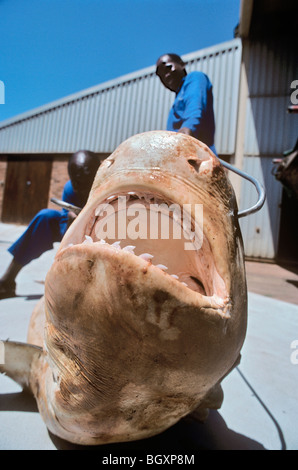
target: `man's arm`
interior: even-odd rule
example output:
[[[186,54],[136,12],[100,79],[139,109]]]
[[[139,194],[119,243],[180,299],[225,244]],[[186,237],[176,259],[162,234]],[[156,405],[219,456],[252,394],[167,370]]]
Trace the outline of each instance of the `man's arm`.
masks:
[[[189,135],[196,136],[200,127],[202,119],[206,109],[207,103],[207,98],[209,81],[206,75],[202,74],[192,74],[192,79],[188,84],[185,93],[184,97],[185,103],[185,108],[183,118],[183,124],[179,131],[180,132]]]
[[[63,201],[68,202],[72,204],[73,202],[74,193],[72,185],[70,181],[68,181],[65,185],[63,190],[62,199]],[[70,211],[67,211],[68,220],[67,224],[67,228],[70,226],[77,216],[74,212]],[[64,211],[66,211],[66,209],[61,209]]]

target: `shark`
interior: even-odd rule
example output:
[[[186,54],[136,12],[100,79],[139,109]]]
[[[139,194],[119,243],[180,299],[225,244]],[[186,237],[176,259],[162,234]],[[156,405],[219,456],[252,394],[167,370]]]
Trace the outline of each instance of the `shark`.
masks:
[[[96,445],[142,439],[159,434],[188,415],[204,421],[212,408],[219,409],[223,400],[221,382],[239,362],[247,325],[247,292],[243,245],[238,219],[238,209],[233,187],[221,162],[205,144],[187,135],[165,131],[151,131],[135,135],[122,142],[111,155],[102,162],[95,177],[87,202],[64,236],[45,281],[44,295],[34,309],[29,325],[26,343],[4,341],[5,360],[0,369],[35,397],[39,411],[48,429],[55,435],[75,444]]]

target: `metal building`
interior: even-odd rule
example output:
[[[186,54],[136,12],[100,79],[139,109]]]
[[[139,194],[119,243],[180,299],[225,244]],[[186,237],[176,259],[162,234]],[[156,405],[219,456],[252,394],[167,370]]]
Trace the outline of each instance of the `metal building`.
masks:
[[[3,184],[2,189],[2,221],[28,223],[36,212],[47,205],[49,197],[60,197],[62,188],[61,167],[63,171],[63,183],[67,177],[65,170],[65,163],[71,153],[81,149],[86,149],[96,152],[101,158],[105,158],[125,139],[135,134],[148,130],[165,129],[169,109],[173,100],[173,94],[162,86],[155,74],[155,65],[150,67],[99,85],[38,108],[0,123],[0,156],[2,163]],[[202,70],[210,76],[214,89],[214,105],[217,124],[216,143],[219,154],[228,156],[234,154],[237,119],[238,92],[241,57],[241,39],[237,39],[183,56],[190,70]],[[17,183],[18,189],[17,195],[15,189]],[[41,196],[36,200],[36,193]]]
[[[263,209],[250,217],[241,220],[246,256],[293,261],[298,262],[297,224],[298,206],[294,200],[288,197],[281,185],[272,175],[272,159],[282,156],[285,150],[293,148],[298,136],[298,115],[289,114],[287,110],[293,93],[292,84],[298,77],[298,59],[296,43],[298,6],[297,2],[290,0],[242,0],[238,33],[242,40],[242,57],[238,114],[238,130],[234,164],[263,182],[268,198]],[[248,207],[253,201],[253,193],[248,183],[242,182],[240,191],[240,208]]]
[[[173,94],[162,86],[155,74],[155,66],[150,67],[91,88],[0,123],[0,150],[1,154],[70,153],[82,147],[100,153],[110,153],[126,138],[140,132],[156,129],[165,129],[169,109],[173,100]],[[214,90],[214,103],[217,125],[216,145],[220,154],[233,154],[234,152],[241,53],[241,40],[235,40],[184,56],[189,70],[201,70],[208,74],[212,81]]]
[[[290,0],[242,0],[237,36],[234,40],[183,56],[188,71],[201,70],[209,76],[213,84],[216,136],[215,143],[218,155],[259,179],[266,187],[267,199],[262,211],[241,220],[246,255],[252,257],[273,259],[280,255],[283,238],[281,230],[284,213],[289,213],[289,203],[285,199],[281,184],[271,175],[272,159],[294,144],[297,137],[297,117],[287,114],[287,107],[290,102],[292,82],[298,78],[298,62],[294,47],[295,28],[287,29],[280,17],[293,18],[297,9],[296,3]],[[0,123],[0,199],[3,221],[27,223],[37,210],[46,206],[50,197],[60,197],[59,191],[66,178],[66,162],[72,152],[82,148],[94,151],[103,159],[129,136],[148,130],[165,129],[167,117],[174,95],[164,88],[155,74],[155,65],[85,90]],[[241,210],[250,206],[256,201],[255,190],[251,185],[238,177],[231,176]],[[293,232],[293,224],[287,219],[285,231],[288,235]],[[293,240],[288,247],[288,251],[295,250]],[[17,197],[14,190],[16,183],[18,187]],[[35,194],[40,195],[37,202]]]

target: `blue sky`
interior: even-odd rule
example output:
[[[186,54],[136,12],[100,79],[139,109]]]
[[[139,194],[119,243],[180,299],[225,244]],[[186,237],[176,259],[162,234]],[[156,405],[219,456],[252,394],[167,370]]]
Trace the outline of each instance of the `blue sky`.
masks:
[[[5,84],[5,104],[0,104],[0,121],[76,92],[131,72],[153,65],[158,57],[165,52],[175,52],[181,55],[233,39],[233,30],[239,19],[240,0],[0,0],[0,80]]]

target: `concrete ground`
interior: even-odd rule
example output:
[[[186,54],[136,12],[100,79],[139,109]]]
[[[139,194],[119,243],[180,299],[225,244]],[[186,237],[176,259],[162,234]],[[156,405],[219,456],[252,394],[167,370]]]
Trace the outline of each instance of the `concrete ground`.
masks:
[[[183,420],[162,434],[153,438],[131,443],[116,444],[100,447],[101,453],[122,452],[126,455],[141,450],[149,453],[151,451],[193,452],[203,449],[255,450],[259,449],[276,450],[283,449],[298,450],[298,294],[298,279],[297,270],[293,267],[248,261],[246,264],[249,296],[248,328],[240,365],[222,382],[225,396],[222,409],[211,412],[205,425]],[[48,432],[36,408],[35,400],[21,391],[20,387],[3,375],[0,378],[0,450],[31,449],[35,450],[74,449],[80,448],[55,437]],[[27,328],[32,310],[43,293],[45,275],[52,262],[58,245],[54,250],[47,252],[24,268],[17,278],[17,297],[0,300],[0,339],[7,339],[25,341]],[[0,224],[0,276],[12,256],[6,251],[9,244],[23,231],[24,227]]]

